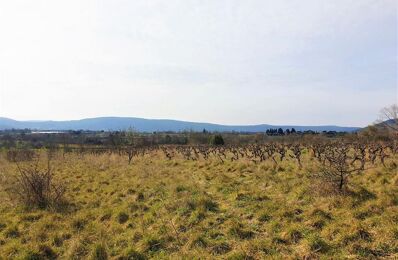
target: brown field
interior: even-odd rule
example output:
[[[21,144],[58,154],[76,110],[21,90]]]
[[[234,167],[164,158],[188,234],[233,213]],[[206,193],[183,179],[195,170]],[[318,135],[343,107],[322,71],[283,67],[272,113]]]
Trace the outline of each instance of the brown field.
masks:
[[[40,209],[22,202],[16,191],[19,187],[15,178],[19,176],[21,169],[29,169],[31,161],[11,162],[3,150],[0,161],[0,259],[216,259],[339,259],[346,258],[353,259],[398,258],[398,191],[397,154],[388,148],[384,165],[378,157],[371,164],[369,151],[366,157],[366,169],[349,173],[342,190],[336,188],[334,181],[321,174],[325,168],[308,147],[300,147],[302,168],[293,155],[293,150],[288,150],[285,159],[280,162],[280,155],[276,153],[262,161],[258,157],[242,156],[233,161],[234,153],[227,149],[221,157],[212,152],[206,160],[202,155],[187,154],[185,148],[179,151],[173,148],[164,148],[173,153],[169,160],[161,149],[154,149],[135,155],[130,165],[126,154],[114,152],[97,154],[72,152],[64,154],[59,150],[52,155],[51,166],[54,182],[66,188],[64,199],[60,205]],[[47,152],[40,149],[40,169],[46,169]],[[359,165],[356,161],[350,168]]]

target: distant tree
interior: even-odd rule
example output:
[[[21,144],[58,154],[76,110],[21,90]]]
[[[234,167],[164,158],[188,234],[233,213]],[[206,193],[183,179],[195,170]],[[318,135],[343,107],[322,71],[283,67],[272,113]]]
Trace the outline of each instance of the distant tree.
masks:
[[[210,142],[212,146],[213,145],[224,145],[224,140],[222,136],[223,135],[218,134],[212,137]]]
[[[290,135],[290,130],[288,129],[286,129],[285,133],[287,134],[285,135]]]
[[[182,145],[188,144],[188,137],[187,136],[183,136],[181,138],[180,136],[178,143],[180,144],[184,144]]]
[[[126,145],[131,146],[136,146],[138,138],[138,132],[133,127],[129,127],[125,133],[125,141]]]
[[[126,141],[126,152],[128,156],[128,163],[131,164],[131,162],[134,156],[138,153],[137,150],[138,133],[134,128],[130,127],[129,128],[125,133]]]
[[[7,134],[3,136],[2,144],[5,148],[9,148],[14,147],[16,146],[16,142],[14,138],[9,134]]]
[[[165,143],[167,144],[171,144],[172,143],[172,139],[170,135],[166,135],[165,138]]]
[[[290,134],[295,134],[296,132],[295,128],[292,128],[290,132],[292,133]]]
[[[279,128],[277,133],[279,134],[277,135],[284,135],[284,132],[282,128]]]
[[[67,134],[63,133],[61,136],[63,151],[63,157],[64,157],[66,153],[71,152],[71,149],[69,145],[70,143],[70,136]]]
[[[122,137],[122,133],[118,131],[117,131],[109,133],[108,139],[109,137],[109,142],[114,149],[119,151],[120,154],[120,149],[122,145],[123,142]]]
[[[269,132],[270,134],[269,135],[273,136],[278,135],[278,129],[274,128],[276,129],[270,129]]]
[[[256,143],[263,143],[264,139],[264,135],[262,133],[258,133],[256,134],[254,139]]]

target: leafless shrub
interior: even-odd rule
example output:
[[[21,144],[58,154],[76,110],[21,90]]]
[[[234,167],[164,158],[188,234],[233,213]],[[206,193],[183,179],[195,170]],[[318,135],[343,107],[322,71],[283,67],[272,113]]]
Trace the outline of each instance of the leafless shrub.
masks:
[[[22,166],[18,163],[16,163],[18,169],[16,179],[9,191],[10,196],[13,200],[14,196],[27,207],[34,207],[42,209],[57,208],[65,203],[64,197],[65,189],[64,185],[56,182],[54,178],[54,173],[51,167],[50,158],[48,158],[46,170],[40,167],[40,159],[38,155],[32,164]]]
[[[139,152],[138,149],[133,148],[135,147],[130,146],[125,149],[125,153],[127,154],[128,158],[128,164],[130,165],[132,161],[134,156],[137,156]]]
[[[343,192],[347,185],[349,177],[353,172],[362,170],[362,165],[357,168],[353,168],[352,159],[349,155],[349,151],[350,147],[344,144],[340,144],[337,146],[333,147],[325,153],[325,157],[328,164],[323,166],[321,170],[316,176],[326,184],[330,184],[330,186],[335,188],[339,192]]]
[[[296,145],[293,145],[291,149],[293,154],[292,156],[291,154],[291,157],[296,159],[299,166],[299,169],[303,169],[301,168],[303,167],[301,162],[302,150],[299,144],[294,144]]]
[[[354,154],[353,158],[351,162],[351,166],[354,166],[357,161],[361,162],[360,163],[360,167],[359,169],[363,171],[365,168],[367,157],[367,145],[363,143],[357,143],[353,145],[354,150]]]

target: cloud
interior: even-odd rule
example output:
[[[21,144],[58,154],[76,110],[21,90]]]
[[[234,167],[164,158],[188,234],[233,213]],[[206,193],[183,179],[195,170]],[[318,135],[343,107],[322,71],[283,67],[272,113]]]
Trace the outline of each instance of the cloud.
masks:
[[[326,124],[366,125],[374,120],[372,111],[396,101],[397,95],[397,45],[396,2],[387,0],[337,1],[262,1],[258,0],[244,1],[179,1],[175,0],[165,1],[27,1],[17,0],[0,2],[0,30],[2,34],[0,45],[0,62],[1,80],[0,115],[23,119],[66,119],[108,115],[141,116],[156,118],[171,118],[234,124],[248,123],[313,124]],[[346,117],[340,115],[348,110]]]

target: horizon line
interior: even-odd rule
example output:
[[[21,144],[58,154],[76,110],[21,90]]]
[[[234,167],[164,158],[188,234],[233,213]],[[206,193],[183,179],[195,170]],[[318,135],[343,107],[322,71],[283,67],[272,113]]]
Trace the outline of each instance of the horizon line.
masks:
[[[178,119],[162,118],[150,118],[131,116],[106,116],[88,117],[76,119],[68,119],[58,120],[48,119],[40,120],[42,119],[37,120],[37,119],[32,120],[16,119],[10,117],[0,116],[2,118],[19,122],[38,122],[36,123],[45,122],[59,122],[74,121],[78,121],[94,119],[116,118],[129,119],[138,119],[152,121],[161,121],[159,120],[168,121],[173,121],[190,123],[205,124],[234,127],[241,126],[258,126],[263,125],[283,127],[292,126],[320,127],[324,127],[328,126],[335,127],[343,127],[358,128],[362,128],[373,124],[371,123],[364,126],[341,125],[337,124],[280,124],[265,123],[237,124],[226,124],[210,122],[198,121],[194,121]]]

